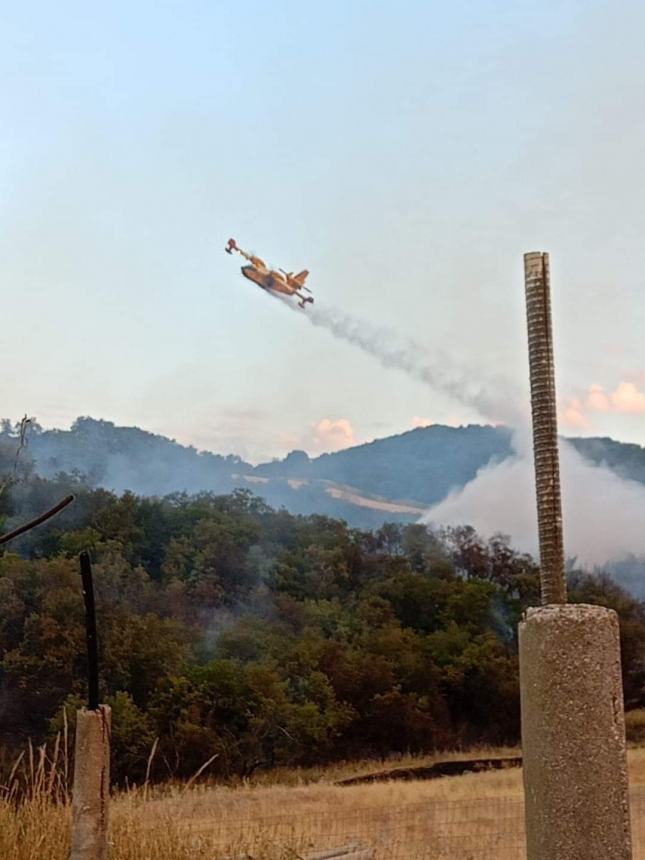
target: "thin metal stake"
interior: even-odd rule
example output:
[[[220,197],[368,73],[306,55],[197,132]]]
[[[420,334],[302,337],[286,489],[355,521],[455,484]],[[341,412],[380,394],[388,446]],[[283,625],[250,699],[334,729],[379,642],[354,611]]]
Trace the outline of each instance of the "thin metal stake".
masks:
[[[98,652],[95,603],[94,598],[93,580],[90,555],[87,551],[82,551],[79,557],[85,607],[87,651],[88,659],[88,709],[96,712],[99,708],[99,685]]]

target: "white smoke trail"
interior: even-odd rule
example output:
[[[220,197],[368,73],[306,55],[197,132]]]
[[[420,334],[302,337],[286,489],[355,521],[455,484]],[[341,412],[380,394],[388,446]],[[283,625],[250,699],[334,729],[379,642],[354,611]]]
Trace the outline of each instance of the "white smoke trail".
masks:
[[[378,327],[335,308],[308,308],[301,316],[315,326],[325,328],[337,338],[354,345],[375,358],[385,367],[397,369],[475,409],[486,419],[504,422],[515,429],[513,440],[514,455],[501,463],[492,463],[481,469],[475,479],[430,509],[422,520],[438,525],[470,524],[485,537],[499,532],[508,535],[515,547],[536,555],[538,546],[534,475],[528,410],[520,409],[521,397],[507,380],[488,377],[441,351],[431,351],[412,340],[403,338],[391,328]],[[633,555],[645,557],[645,530],[642,523],[645,506],[645,487],[639,483],[622,478],[608,468],[590,464],[569,444],[560,440],[565,547],[568,557],[575,557],[584,565],[601,565]]]
[[[493,422],[504,422],[513,426],[521,420],[520,399],[519,394],[507,379],[486,377],[478,370],[439,350],[431,350],[409,338],[403,338],[393,329],[386,327],[377,327],[367,321],[334,308],[307,305],[306,311],[299,313],[314,326],[326,329],[335,337],[355,346],[375,358],[385,367],[399,370],[410,377],[450,396],[457,401],[477,410],[482,417]],[[284,301],[293,310],[298,310],[290,301]]]

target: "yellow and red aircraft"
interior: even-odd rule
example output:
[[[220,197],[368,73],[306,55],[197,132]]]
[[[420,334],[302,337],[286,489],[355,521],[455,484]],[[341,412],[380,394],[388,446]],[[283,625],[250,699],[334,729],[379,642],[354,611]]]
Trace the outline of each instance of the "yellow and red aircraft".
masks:
[[[234,239],[229,239],[225,251],[230,254],[235,251],[251,263],[241,268],[242,275],[267,291],[289,296],[296,296],[299,302],[299,306],[304,309],[307,303],[313,303],[313,297],[303,295],[303,291],[308,293],[312,292],[304,284],[309,272],[304,270],[295,275],[291,272],[286,272],[280,269],[272,270],[259,258],[248,253],[239,247]]]

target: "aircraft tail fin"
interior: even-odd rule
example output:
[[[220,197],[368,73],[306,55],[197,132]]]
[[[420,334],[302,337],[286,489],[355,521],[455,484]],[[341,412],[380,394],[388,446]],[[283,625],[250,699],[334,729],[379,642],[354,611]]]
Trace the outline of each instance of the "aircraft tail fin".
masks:
[[[304,285],[305,281],[309,274],[309,270],[304,270],[294,276],[292,280],[300,286],[302,287]]]

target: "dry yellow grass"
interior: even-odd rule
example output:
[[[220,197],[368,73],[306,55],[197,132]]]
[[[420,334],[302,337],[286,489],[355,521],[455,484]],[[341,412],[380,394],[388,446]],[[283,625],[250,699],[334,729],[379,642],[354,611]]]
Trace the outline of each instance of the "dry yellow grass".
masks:
[[[309,848],[326,848],[356,840],[375,846],[377,858],[435,858],[441,860],[517,860],[524,858],[523,843],[521,772],[518,768],[425,781],[391,782],[342,787],[331,784],[339,777],[375,768],[366,764],[342,766],[323,773],[316,771],[282,772],[273,775],[279,782],[267,785],[267,776],[240,787],[195,786],[186,791],[179,785],[152,790],[145,800],[141,790],[118,794],[112,802],[111,860],[183,860],[199,858],[211,860],[247,853],[258,860],[293,860]],[[51,805],[39,795],[16,807],[0,799],[0,857],[10,860],[67,860],[69,849],[69,805]],[[645,749],[633,749],[629,754],[636,845],[635,858],[645,858]],[[422,760],[404,759],[387,765],[411,765]]]

